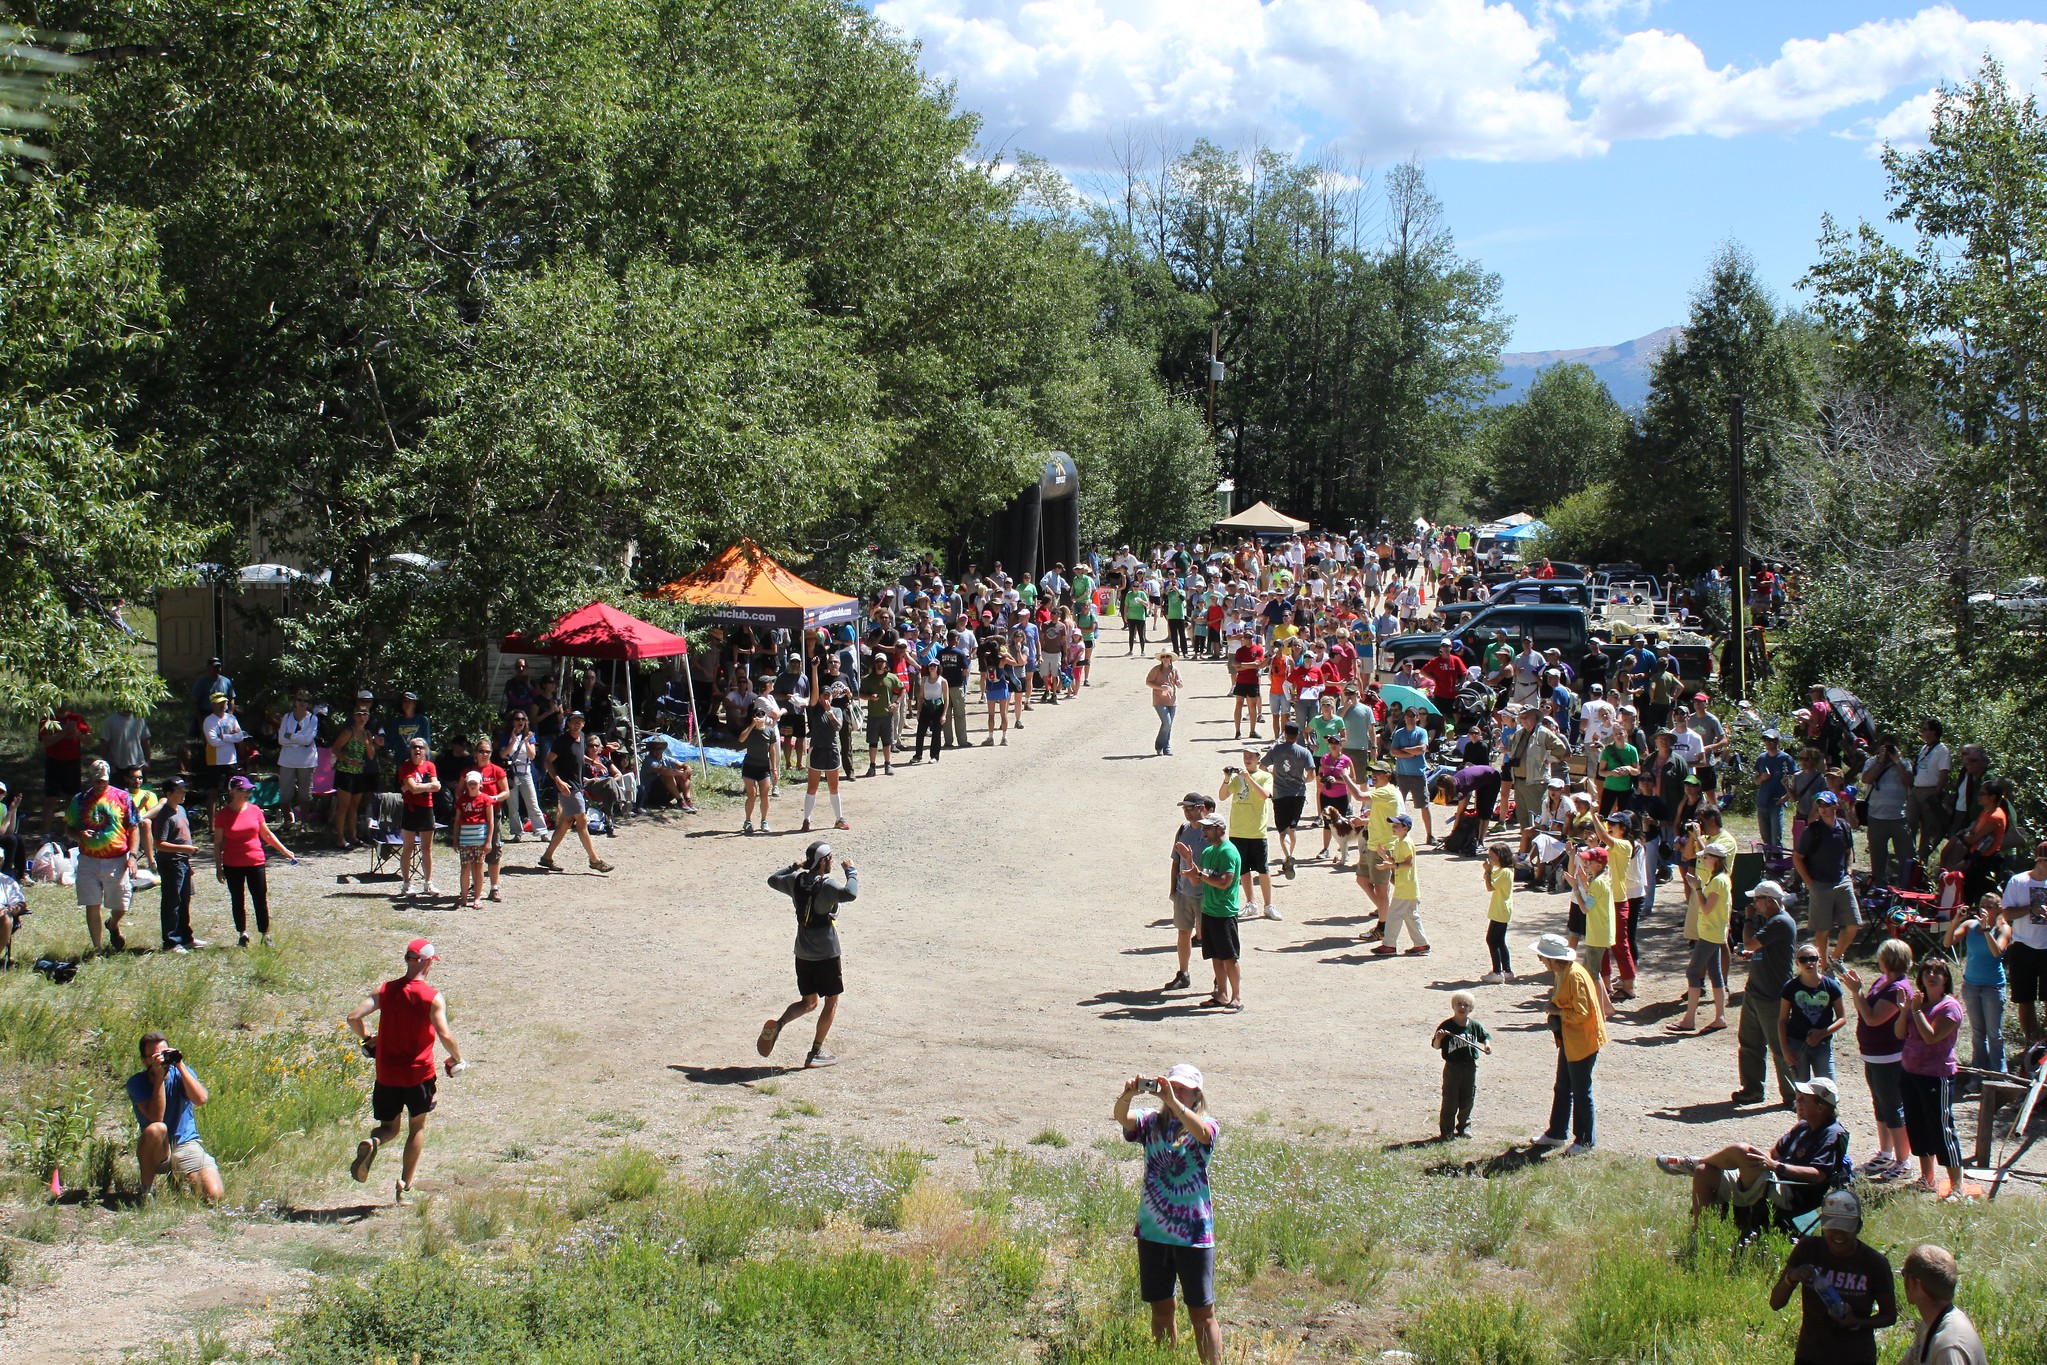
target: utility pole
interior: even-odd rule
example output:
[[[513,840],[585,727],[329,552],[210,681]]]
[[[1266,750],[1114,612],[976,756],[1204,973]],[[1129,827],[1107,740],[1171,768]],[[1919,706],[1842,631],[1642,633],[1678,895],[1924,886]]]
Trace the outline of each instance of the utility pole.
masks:
[[[1208,406],[1207,417],[1209,432],[1212,441],[1214,435],[1215,421],[1216,390],[1222,367],[1219,358],[1219,324],[1211,324],[1211,347],[1208,366]]]
[[[1730,488],[1732,504],[1732,568],[1730,592],[1730,621],[1733,694],[1737,700],[1746,700],[1748,695],[1747,623],[1746,601],[1747,585],[1747,552],[1746,548],[1748,511],[1745,476],[1744,396],[1738,393],[1731,396],[1729,420],[1730,466]]]

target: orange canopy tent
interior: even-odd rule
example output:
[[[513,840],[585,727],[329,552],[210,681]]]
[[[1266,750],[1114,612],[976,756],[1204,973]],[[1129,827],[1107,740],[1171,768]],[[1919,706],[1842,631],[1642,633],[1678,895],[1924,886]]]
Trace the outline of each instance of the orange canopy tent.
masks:
[[[858,600],[813,585],[774,560],[749,539],[743,538],[700,569],[655,590],[653,595],[712,608],[711,621],[724,624],[744,624],[797,631],[855,620],[858,614]]]

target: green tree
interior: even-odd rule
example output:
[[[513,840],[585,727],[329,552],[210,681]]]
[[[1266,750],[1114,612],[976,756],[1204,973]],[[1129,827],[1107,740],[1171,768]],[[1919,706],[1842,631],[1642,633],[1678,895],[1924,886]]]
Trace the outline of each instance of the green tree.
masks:
[[[147,710],[162,690],[120,613],[182,575],[197,541],[166,515],[153,489],[165,449],[159,441],[122,435],[118,423],[133,401],[123,376],[133,359],[160,346],[163,302],[158,279],[158,249],[141,214],[80,206],[75,182],[40,179],[24,183],[0,178],[0,541],[0,716],[34,718],[63,698],[108,693],[135,710]]]
[[[93,33],[96,75],[52,146],[91,201],[134,215],[163,245],[165,319],[159,348],[128,366],[135,401],[117,415],[118,438],[162,444],[148,477],[173,515],[255,525],[280,553],[335,575],[294,621],[291,666],[311,675],[446,676],[450,645],[536,624],[565,604],[673,576],[741,532],[787,553],[825,535],[934,541],[1011,497],[1091,400],[1098,269],[1074,225],[1023,206],[1026,184],[972,158],[978,125],[920,73],[911,49],[865,12],[828,0],[401,0],[369,7],[289,0],[250,9],[189,0],[36,1],[28,22]],[[394,552],[425,554],[445,567],[423,582],[389,563]],[[223,562],[248,551],[237,530],[210,549]]]
[[[1733,394],[1745,396],[1745,474],[1751,502],[1765,507],[1774,495],[1777,479],[1788,471],[1795,440],[1811,412],[1812,346],[1810,328],[1782,315],[1745,252],[1731,244],[1717,254],[1692,302],[1684,334],[1657,360],[1640,420],[1624,444],[1618,478],[1627,491],[1627,520],[1633,547],[1646,564],[1668,560],[1688,570],[1726,561],[1732,526],[1729,481],[1729,416]]]
[[[1083,416],[1061,440],[1080,468],[1082,542],[1149,545],[1193,538],[1212,522],[1217,461],[1202,418],[1191,404],[1170,398],[1156,382],[1153,357],[1126,342],[1107,337],[1097,344],[1090,399],[1080,410]]]
[[[1475,490],[1481,510],[1489,515],[1542,510],[1563,501],[1614,471],[1629,420],[1597,375],[1583,364],[1559,363],[1540,372],[1519,401],[1496,410],[1488,419],[1478,443],[1484,471]]]

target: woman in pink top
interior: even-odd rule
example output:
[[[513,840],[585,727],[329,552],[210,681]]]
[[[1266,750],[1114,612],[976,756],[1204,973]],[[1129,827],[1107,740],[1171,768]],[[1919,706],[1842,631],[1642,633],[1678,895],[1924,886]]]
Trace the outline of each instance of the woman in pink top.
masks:
[[[1934,957],[1921,963],[1914,977],[1919,994],[1902,1005],[1895,1028],[1902,1039],[1902,1096],[1910,1145],[1919,1158],[1924,1185],[1931,1193],[1939,1190],[1934,1174],[1936,1159],[1946,1168],[1949,1181],[1945,1197],[1956,1202],[1964,1197],[1960,1149],[1952,1118],[1952,1079],[1957,1072],[1956,1042],[1965,1011],[1954,995],[1951,969],[1945,961]]]
[[[215,814],[213,853],[217,877],[227,884],[240,946],[249,946],[244,897],[253,900],[258,932],[266,946],[270,944],[265,845],[277,852],[295,866],[298,860],[272,833],[262,810],[251,799],[253,787],[248,778],[237,775],[228,781],[226,804]]]

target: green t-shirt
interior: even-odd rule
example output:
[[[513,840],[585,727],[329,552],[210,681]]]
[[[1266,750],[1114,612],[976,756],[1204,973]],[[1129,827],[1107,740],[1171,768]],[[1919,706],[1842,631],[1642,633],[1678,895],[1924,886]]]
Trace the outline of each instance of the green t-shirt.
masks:
[[[1205,848],[1200,855],[1199,865],[1207,874],[1229,872],[1230,880],[1224,887],[1204,883],[1202,893],[1202,913],[1207,916],[1234,917],[1238,909],[1239,880],[1242,864],[1238,851],[1227,839],[1220,843]]]
[[[1089,574],[1085,572],[1076,573],[1072,581],[1072,590],[1076,602],[1091,599],[1096,586],[1095,579]]]
[[[1018,589],[1020,603],[1027,607],[1035,605],[1038,595],[1038,590],[1034,582],[1026,581]]]
[[[1634,745],[1624,744],[1608,744],[1601,752],[1600,759],[1603,767],[1609,769],[1620,767],[1637,766],[1640,762],[1640,753]],[[1633,789],[1635,778],[1628,774],[1609,773],[1604,779],[1604,789],[1612,791],[1627,792]]]
[[[863,679],[860,696],[885,708],[892,706],[903,688],[902,681],[891,672],[884,671],[869,674]]]
[[[1185,619],[1186,596],[1179,588],[1168,588],[1164,595],[1165,616],[1170,620],[1178,620]]]
[[[1484,654],[1484,670],[1488,675],[1496,674],[1512,662],[1514,655],[1513,649],[1502,641],[1497,641],[1487,647]]]
[[[1132,589],[1125,593],[1123,611],[1126,620],[1145,620],[1149,616],[1149,597],[1142,589]]]
[[[1318,714],[1309,722],[1309,728],[1315,741],[1313,748],[1318,757],[1343,747],[1345,731],[1345,724],[1341,718],[1325,716]]]

